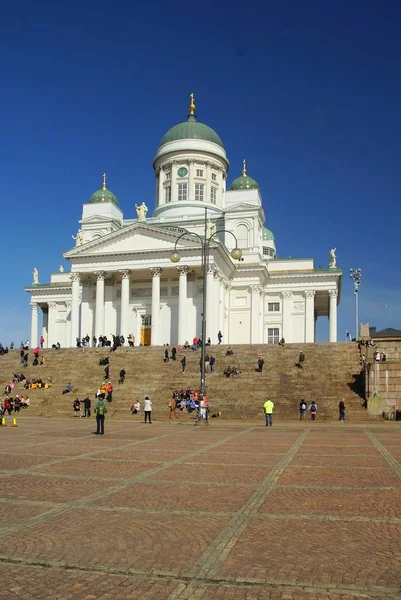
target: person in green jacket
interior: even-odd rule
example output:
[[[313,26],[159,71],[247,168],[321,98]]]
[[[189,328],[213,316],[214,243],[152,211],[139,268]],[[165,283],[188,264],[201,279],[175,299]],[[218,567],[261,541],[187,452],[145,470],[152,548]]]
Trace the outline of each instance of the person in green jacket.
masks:
[[[97,432],[93,432],[97,435],[104,435],[104,426],[105,416],[108,411],[103,399],[101,397],[96,404],[94,409],[96,417],[97,428]]]
[[[264,404],[263,407],[265,415],[265,421],[266,421],[265,425],[266,427],[270,426],[271,428],[272,424],[272,419],[274,408],[274,404],[271,400],[267,400]]]

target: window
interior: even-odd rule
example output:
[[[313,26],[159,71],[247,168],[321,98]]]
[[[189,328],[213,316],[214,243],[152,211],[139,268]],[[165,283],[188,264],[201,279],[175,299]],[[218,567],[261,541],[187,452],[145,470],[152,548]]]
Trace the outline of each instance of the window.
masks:
[[[214,204],[216,204],[217,196],[217,188],[212,186],[211,189],[211,202]]]
[[[196,176],[199,177],[203,177],[203,175],[204,171],[201,169],[197,169],[196,172]]]
[[[141,315],[142,322],[142,326],[145,327],[151,327],[151,315]]]
[[[167,186],[166,188],[165,186],[165,202],[170,202],[171,200],[171,186]]]
[[[166,180],[171,180],[171,171],[167,171],[165,175],[166,175]]]
[[[269,302],[268,305],[268,311],[271,312],[279,312],[280,310],[280,303],[278,302]]]
[[[212,173],[212,181],[217,181],[217,175],[216,173]]]
[[[186,201],[187,199],[187,183],[179,183],[178,186],[178,200],[181,201]]]
[[[268,344],[278,344],[279,342],[279,328],[268,328]]]
[[[275,253],[273,249],[268,247],[263,247],[263,255],[267,256],[271,256],[274,257],[275,255]]]
[[[195,184],[195,200],[198,201],[203,201],[204,199],[204,184]]]

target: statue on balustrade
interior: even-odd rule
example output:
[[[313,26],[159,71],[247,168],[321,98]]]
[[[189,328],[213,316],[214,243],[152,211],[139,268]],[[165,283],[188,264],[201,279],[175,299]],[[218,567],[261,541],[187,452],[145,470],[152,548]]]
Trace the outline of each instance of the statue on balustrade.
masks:
[[[135,206],[137,214],[138,221],[146,221],[146,217],[148,210],[147,206],[146,206],[145,202],[143,202],[138,206],[136,203]]]
[[[83,234],[81,229],[79,229],[76,236],[72,236],[72,239],[76,241],[76,247],[79,246],[81,246],[83,243]]]
[[[35,268],[33,270],[33,279],[32,283],[35,284],[39,284],[38,274],[38,270],[39,269]]]
[[[336,268],[336,248],[332,248],[330,251],[330,261],[329,268]]]

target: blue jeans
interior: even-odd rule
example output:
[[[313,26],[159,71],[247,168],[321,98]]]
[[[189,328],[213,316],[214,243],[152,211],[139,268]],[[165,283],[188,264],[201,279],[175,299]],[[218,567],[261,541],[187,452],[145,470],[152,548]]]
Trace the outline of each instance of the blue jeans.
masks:
[[[272,426],[272,414],[266,413],[265,414],[266,426]]]

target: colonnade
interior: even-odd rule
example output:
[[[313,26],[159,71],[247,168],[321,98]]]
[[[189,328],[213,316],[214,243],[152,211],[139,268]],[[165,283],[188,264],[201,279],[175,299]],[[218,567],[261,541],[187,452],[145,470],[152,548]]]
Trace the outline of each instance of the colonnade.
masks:
[[[210,265],[206,273],[207,283],[206,315],[207,335],[214,339],[219,329],[222,329],[225,343],[229,343],[228,322],[231,285],[217,269],[215,265]],[[71,347],[75,347],[77,338],[81,337],[80,326],[80,308],[82,299],[81,274],[74,272],[71,276],[71,301],[67,302],[67,311],[70,307],[70,321],[68,329],[68,340]],[[258,285],[252,285],[250,289],[251,305],[251,321],[250,342],[255,344],[264,342],[264,289]],[[187,339],[187,295],[189,266],[180,264],[177,268],[178,274],[178,344],[183,345]],[[152,279],[151,322],[151,346],[161,345],[165,340],[161,340],[160,295],[161,267],[152,267],[150,271]],[[94,334],[97,338],[105,333],[105,287],[106,271],[96,271],[95,318]],[[130,269],[125,269],[118,272],[121,278],[120,321],[119,334],[128,337],[130,302]],[[310,343],[315,341],[315,290],[305,290],[304,341]],[[293,296],[291,291],[283,291],[281,295],[282,301],[282,335],[288,342],[292,341],[292,325],[290,316],[293,310]],[[327,291],[329,298],[329,342],[337,342],[337,289],[332,289]],[[31,301],[31,345],[36,347],[38,340],[38,302]],[[48,302],[47,323],[48,339],[53,340],[53,329],[55,322],[55,311],[57,306],[56,302]]]

